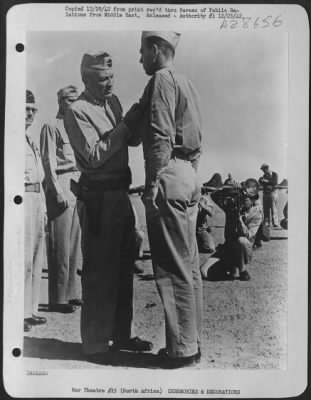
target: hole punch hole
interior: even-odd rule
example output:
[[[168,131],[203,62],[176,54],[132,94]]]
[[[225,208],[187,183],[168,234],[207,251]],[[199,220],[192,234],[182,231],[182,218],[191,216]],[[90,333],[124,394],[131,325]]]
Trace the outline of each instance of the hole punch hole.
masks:
[[[23,52],[25,47],[24,46],[22,43],[17,43],[16,46],[16,51],[21,53],[22,52]]]
[[[17,194],[14,198],[14,203],[18,205],[19,204],[21,204],[23,200],[22,196],[18,195]]]
[[[19,357],[21,354],[21,350],[18,348],[14,348],[12,351],[13,356],[15,357]]]

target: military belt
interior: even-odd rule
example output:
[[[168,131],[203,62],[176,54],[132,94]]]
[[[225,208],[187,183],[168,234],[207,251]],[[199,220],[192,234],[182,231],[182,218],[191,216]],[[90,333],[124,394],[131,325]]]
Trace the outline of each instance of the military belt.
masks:
[[[25,187],[25,192],[35,192],[39,193],[40,191],[40,183],[28,184],[26,182]]]

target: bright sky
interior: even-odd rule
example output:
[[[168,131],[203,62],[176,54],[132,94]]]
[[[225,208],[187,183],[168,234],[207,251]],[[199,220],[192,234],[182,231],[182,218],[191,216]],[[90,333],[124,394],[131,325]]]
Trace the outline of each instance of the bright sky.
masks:
[[[288,59],[287,34],[280,32],[213,32],[209,31],[193,32],[183,32],[176,51],[175,64],[177,70],[185,74],[196,86],[201,97],[203,128],[203,152],[199,172],[201,180],[205,182],[216,172],[220,173],[224,181],[229,171],[238,182],[251,177],[257,179],[261,175],[260,166],[264,162],[279,174],[279,181],[287,177]],[[139,61],[140,32],[94,32],[28,32],[26,43],[27,67],[27,87],[34,92],[40,109],[33,127],[34,136],[38,138],[42,124],[56,115],[57,109],[56,92],[62,87],[72,84],[83,90],[80,74],[80,62],[84,52],[104,50],[112,55],[115,71],[115,92],[118,96],[125,111],[140,97],[149,78],[145,74]],[[144,184],[142,148],[130,150],[130,164],[133,174],[133,184]]]

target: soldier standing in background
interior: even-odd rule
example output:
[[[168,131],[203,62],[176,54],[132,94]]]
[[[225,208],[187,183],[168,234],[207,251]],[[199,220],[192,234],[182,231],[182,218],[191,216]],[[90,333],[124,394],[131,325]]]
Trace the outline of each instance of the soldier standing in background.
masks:
[[[37,316],[40,293],[41,275],[43,260],[44,238],[44,225],[45,203],[42,185],[43,175],[44,177],[39,151],[29,135],[29,129],[33,122],[37,110],[33,93],[26,89],[26,111],[25,124],[26,132],[25,139],[26,152],[24,183],[25,187],[24,205],[25,209],[25,251],[24,255],[25,259],[24,294],[24,332],[30,332],[32,325],[46,324],[46,318]]]
[[[275,172],[270,170],[269,166],[266,164],[262,164],[261,169],[265,175],[259,178],[259,182],[263,187],[263,203],[264,219],[264,223],[269,227],[271,222],[274,227],[278,226],[277,198],[277,194],[275,186],[278,184],[278,176]]]
[[[140,103],[146,110],[140,123],[146,170],[145,190],[142,197],[146,212],[147,225],[156,284],[164,307],[166,336],[166,347],[159,352],[159,366],[165,368],[178,368],[193,365],[201,359],[200,344],[202,336],[202,285],[199,267],[199,258],[196,240],[196,222],[201,189],[196,174],[201,148],[201,126],[198,94],[192,84],[183,76],[175,72],[173,60],[180,34],[168,31],[146,31],[142,33],[141,48],[141,62],[146,73],[152,77],[146,87]]]
[[[86,88],[75,103],[69,107],[65,115],[64,122],[76,159],[81,175],[76,191],[78,198],[78,209],[82,232],[82,249],[83,253],[81,331],[83,351],[90,361],[106,363],[111,361],[109,342],[113,341],[114,349],[122,349],[134,351],[150,351],[153,344],[137,337],[131,337],[133,310],[133,273],[135,236],[134,231],[135,224],[133,211],[128,194],[128,189],[131,182],[131,174],[128,164],[128,145],[138,145],[131,139],[131,132],[142,114],[138,105],[134,106],[122,120],[122,108],[118,98],[113,93],[114,72],[110,55],[104,51],[96,54],[84,54],[81,65],[81,76]]]
[[[56,118],[50,123],[45,124],[42,129],[40,139],[40,147],[43,167],[45,174],[45,189],[47,208],[49,232],[48,257],[49,286],[49,311],[68,313],[74,312],[77,306],[81,306],[81,300],[77,298],[76,287],[78,282],[77,269],[81,269],[82,264],[81,243],[81,232],[76,207],[76,199],[70,189],[70,179],[78,181],[80,174],[76,166],[73,150],[69,142],[68,136],[65,130],[63,120],[66,110],[78,97],[77,87],[67,86],[57,92],[59,108]]]

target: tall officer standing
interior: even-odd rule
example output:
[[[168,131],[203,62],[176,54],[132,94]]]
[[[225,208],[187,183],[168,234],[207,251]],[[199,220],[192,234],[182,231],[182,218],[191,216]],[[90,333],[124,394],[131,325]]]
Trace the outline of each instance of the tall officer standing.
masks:
[[[76,207],[76,199],[70,189],[70,180],[79,180],[80,173],[77,169],[73,151],[66,133],[63,120],[66,110],[78,97],[77,87],[69,86],[61,89],[57,92],[59,108],[56,118],[51,122],[44,125],[41,132],[40,141],[40,147],[43,166],[45,174],[45,188],[49,229],[48,261],[49,279],[49,311],[68,313],[75,311],[76,307],[81,305],[81,300],[77,298],[76,289],[78,282],[77,269],[81,269],[82,264],[81,243],[81,232]]]
[[[32,326],[46,323],[46,319],[37,315],[40,293],[41,274],[43,262],[44,236],[44,225],[45,203],[42,186],[42,182],[44,175],[41,162],[40,154],[29,133],[29,129],[33,122],[37,109],[34,96],[30,90],[26,90],[26,107],[25,126],[26,130],[25,141],[25,156],[26,154],[24,179],[25,191],[24,201],[25,213],[25,251],[24,255],[25,259],[24,294],[24,331],[29,332]]]
[[[202,283],[199,268],[199,258],[196,240],[196,223],[200,190],[196,173],[201,151],[201,123],[198,93],[192,84],[182,75],[176,72],[173,63],[175,51],[180,34],[168,31],[144,31],[141,37],[141,62],[146,73],[152,77],[146,87],[140,103],[146,111],[140,124],[146,169],[145,191],[142,197],[146,211],[147,225],[156,284],[164,307],[166,330],[166,348],[159,351],[159,363],[164,368],[178,368],[192,365],[200,360],[200,343],[202,336]]]
[[[140,107],[135,104],[122,121],[122,108],[118,98],[113,93],[114,72],[110,55],[104,51],[96,54],[84,54],[81,65],[81,76],[86,88],[77,101],[70,106],[65,115],[64,124],[76,157],[77,165],[81,173],[79,184],[76,190],[82,234],[83,267],[82,272],[82,292],[81,333],[83,350],[90,361],[109,362],[109,341],[113,341],[114,349],[123,349],[137,351],[149,351],[152,347],[152,343],[131,335],[133,312],[133,272],[135,235],[134,234],[135,221],[129,197],[127,192],[131,181],[131,173],[128,166],[128,144],[132,145],[139,144],[131,139],[131,132],[141,114]]]

